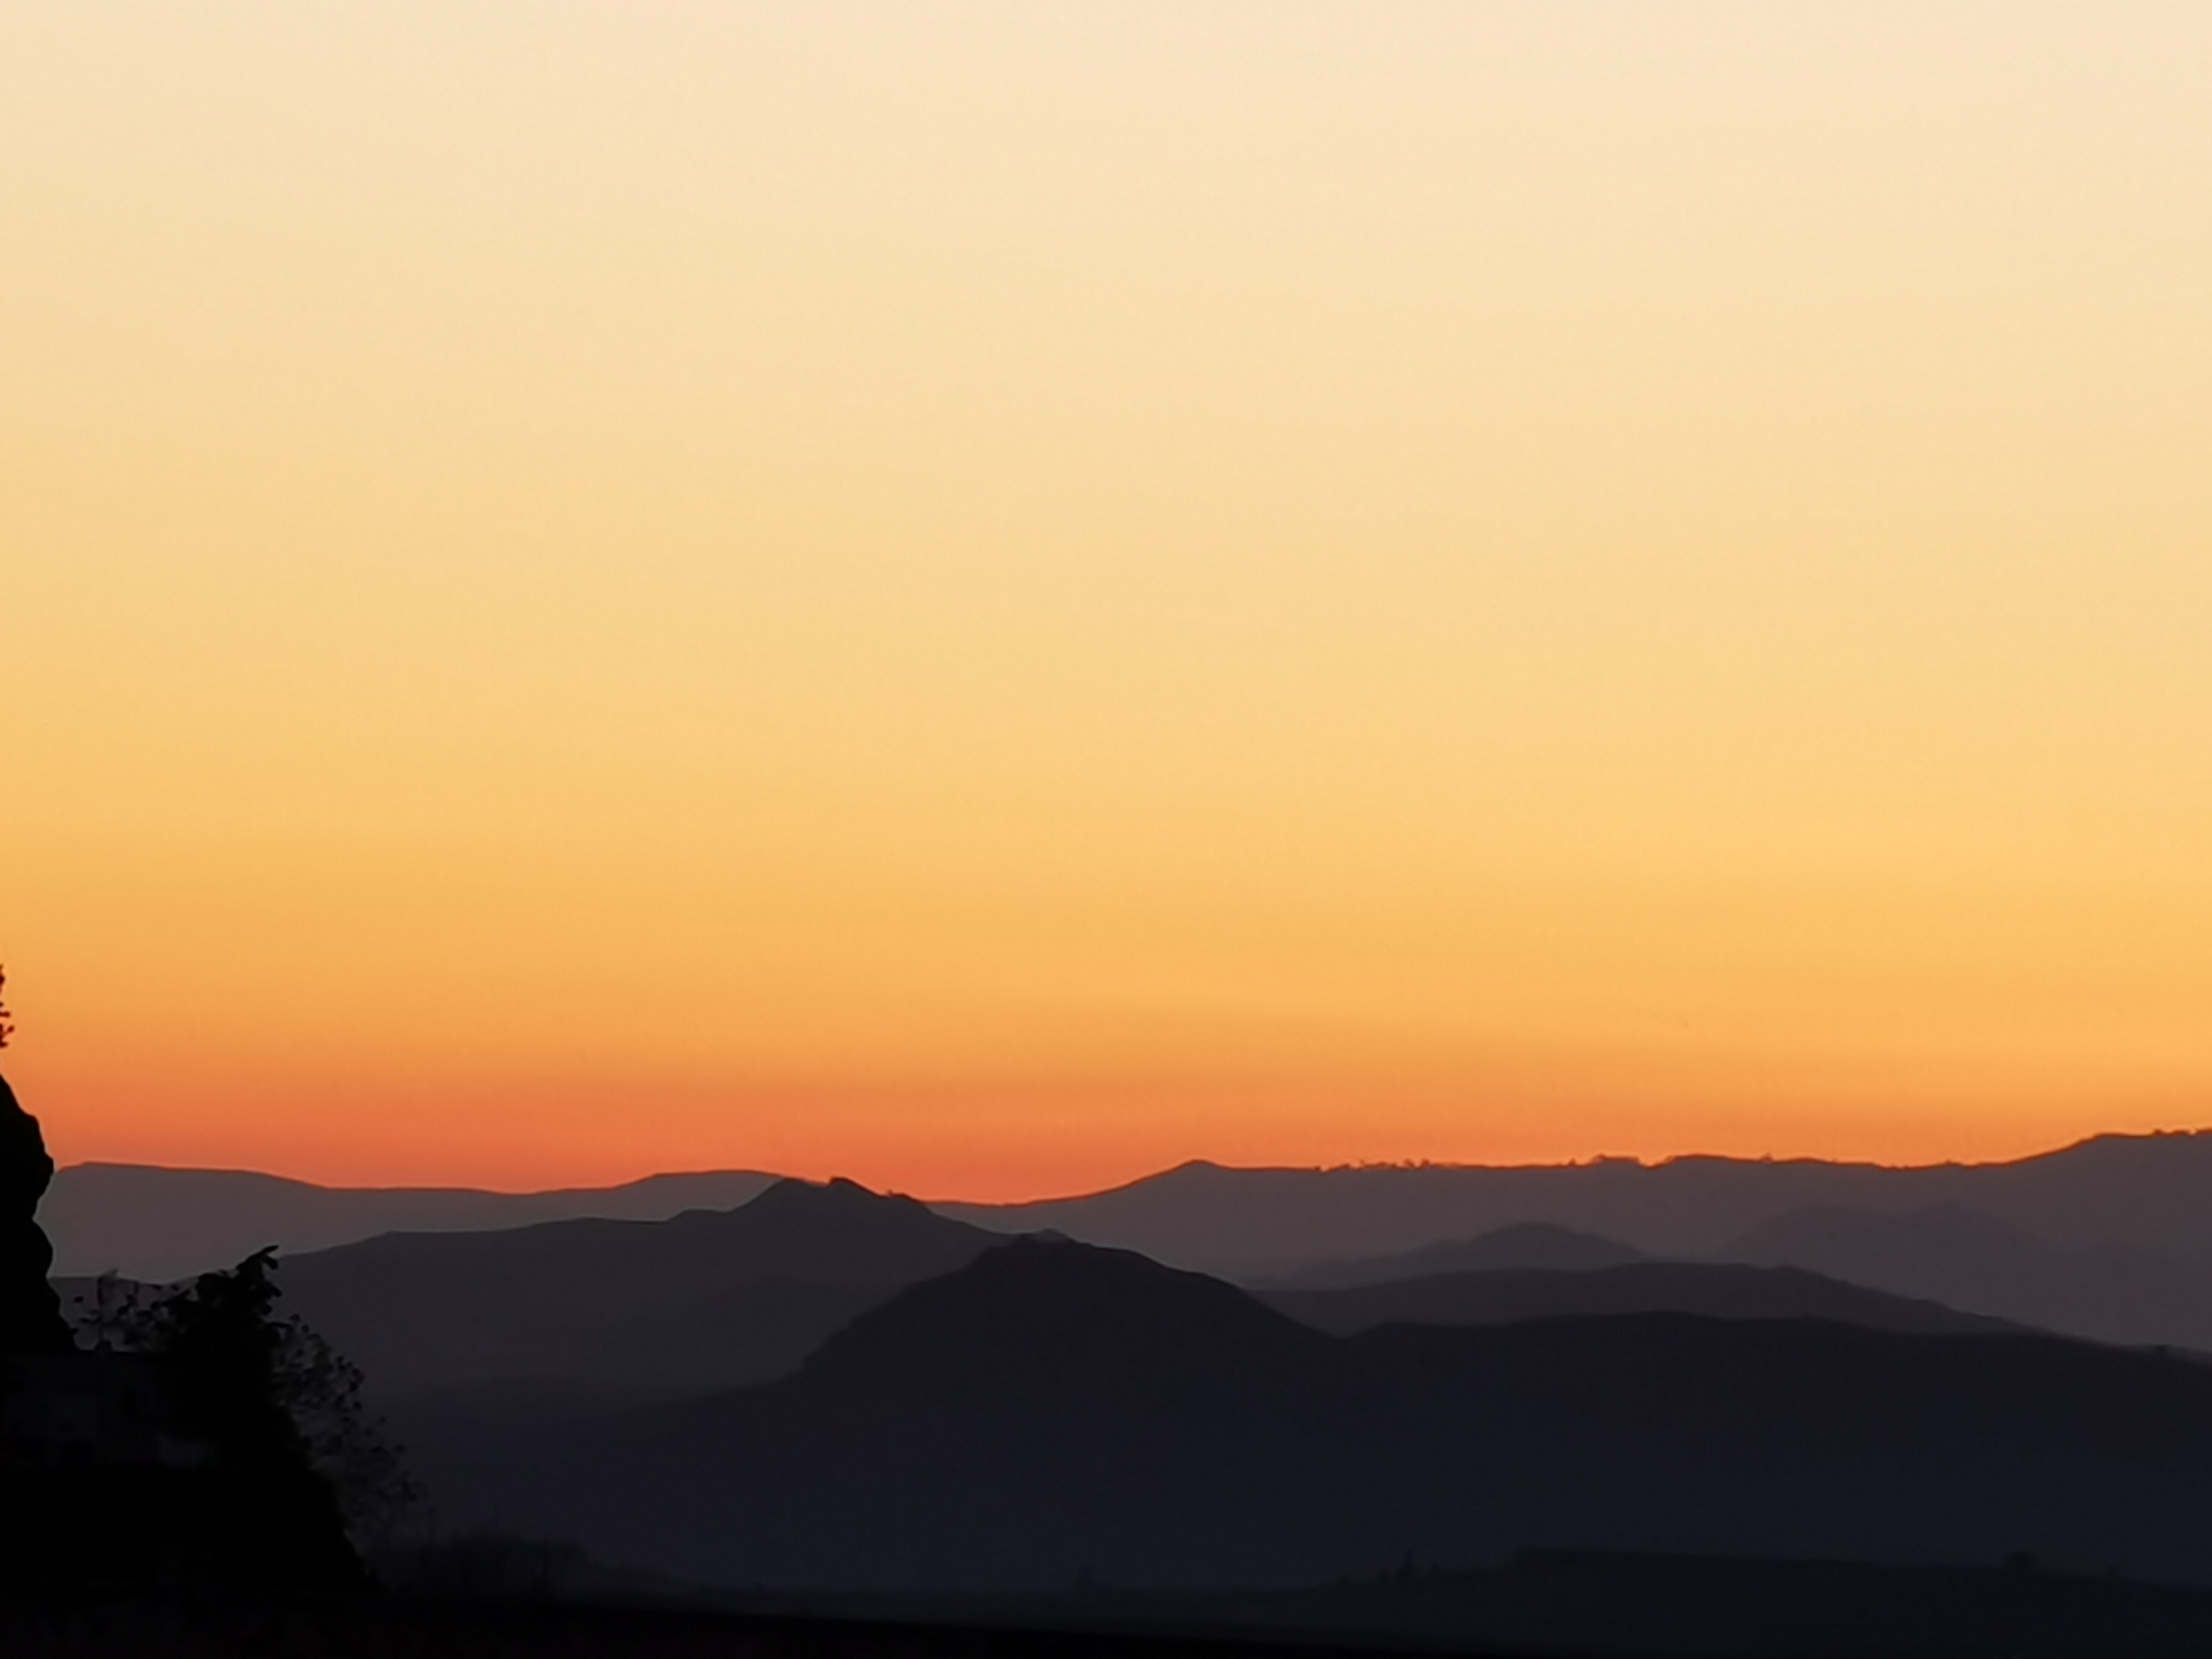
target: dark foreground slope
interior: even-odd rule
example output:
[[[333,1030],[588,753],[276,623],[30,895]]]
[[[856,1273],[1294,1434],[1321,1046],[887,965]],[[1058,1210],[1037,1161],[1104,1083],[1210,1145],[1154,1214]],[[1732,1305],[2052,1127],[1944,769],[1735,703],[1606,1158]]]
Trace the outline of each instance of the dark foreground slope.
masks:
[[[1396,1572],[1379,1580],[1284,1592],[1152,1595],[1097,1587],[1027,1597],[816,1601],[805,1609],[394,1596],[302,1599],[72,1597],[0,1604],[0,1651],[17,1659],[1204,1659],[1416,1651],[1617,1659],[1656,1656],[1795,1656],[1801,1659],[2174,1659],[2212,1651],[2212,1591],[2053,1573],[2024,1564],[1972,1568],[1908,1568],[1705,1559],[1538,1554],[1480,1573]]]
[[[526,1388],[669,1398],[767,1379],[793,1369],[830,1334],[908,1284],[959,1268],[997,1240],[901,1197],[878,1195],[842,1180],[821,1185],[787,1180],[732,1211],[696,1211],[657,1222],[580,1219],[498,1232],[392,1235],[284,1261],[285,1303],[363,1367],[383,1405],[492,1385]]]
[[[1893,1560],[1990,1561],[2024,1550],[2051,1562],[2212,1583],[2212,1371],[2188,1361],[2032,1336],[1904,1335],[1814,1321],[1720,1321],[1668,1315],[1460,1328],[1395,1327],[1341,1340],[1303,1328],[1224,1284],[1089,1247],[1018,1241],[904,1292],[832,1340],[795,1376],[764,1387],[498,1445],[482,1440],[427,1474],[456,1519],[497,1514],[580,1543],[604,1560],[726,1585],[969,1589],[1063,1587],[1086,1577],[1122,1585],[1290,1585],[1372,1573],[1407,1558],[1478,1565],[1528,1546]]]
[[[1340,1641],[1514,1654],[1818,1656],[1906,1655],[2008,1659],[2202,1654],[2212,1651],[2212,1590],[2046,1571],[2027,1560],[1966,1567],[1534,1552],[1498,1569],[1467,1572],[1402,1570],[1375,1581],[1189,1600],[1185,1624]]]
[[[223,1602],[179,1601],[13,1607],[0,1601],[0,1650],[13,1659],[1241,1659],[1287,1650],[1219,1635],[1069,1630],[960,1621],[908,1622],[876,1619],[754,1615],[694,1607],[392,1601]],[[1370,1650],[1364,1644],[1317,1645],[1301,1641],[1292,1651],[1316,1658]]]
[[[1634,1262],[1586,1270],[1504,1270],[1456,1273],[1340,1289],[1255,1291],[1264,1303],[1316,1329],[1344,1336],[1389,1324],[1494,1325],[1534,1320],[1672,1312],[1729,1319],[1815,1318],[1886,1330],[1928,1334],[1991,1334],[2024,1329],[2002,1321],[1959,1312],[1934,1302],[1893,1296],[1799,1269],[1729,1264]]]

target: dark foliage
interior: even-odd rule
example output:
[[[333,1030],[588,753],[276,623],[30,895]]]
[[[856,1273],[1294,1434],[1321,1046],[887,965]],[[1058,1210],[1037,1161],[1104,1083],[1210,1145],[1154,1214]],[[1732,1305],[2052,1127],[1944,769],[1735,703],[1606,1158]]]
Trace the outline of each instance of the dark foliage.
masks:
[[[148,1304],[103,1295],[99,1346],[20,1360],[13,1381],[8,1479],[0,1493],[0,1577],[14,1583],[116,1590],[174,1585],[249,1594],[347,1591],[368,1583],[330,1468],[361,1434],[351,1407],[359,1377],[300,1326],[276,1317],[273,1257],[264,1252]]]
[[[362,1407],[362,1373],[302,1320],[278,1316],[276,1254],[264,1249],[227,1272],[200,1275],[192,1284],[117,1321],[128,1346],[157,1358],[172,1379],[183,1422],[212,1443],[220,1463],[243,1476],[304,1494],[311,1489],[325,1496],[312,1507],[335,1510],[348,1535],[363,1547],[381,1544],[417,1504],[421,1495],[398,1451]]]

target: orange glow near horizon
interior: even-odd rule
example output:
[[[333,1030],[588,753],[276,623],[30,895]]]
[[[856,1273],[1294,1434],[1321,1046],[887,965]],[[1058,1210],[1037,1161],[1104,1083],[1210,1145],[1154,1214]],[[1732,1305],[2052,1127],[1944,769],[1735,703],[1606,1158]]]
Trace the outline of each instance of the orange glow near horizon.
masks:
[[[2212,16],[2197,5],[1316,4],[513,4],[341,3],[201,15],[116,3],[0,21],[0,951],[21,1030],[7,1069],[60,1157],[254,1167],[335,1182],[603,1183],[676,1167],[757,1166],[945,1196],[1012,1198],[1095,1188],[1179,1162],[1535,1161],[1700,1151],[1916,1161],[2020,1156],[2097,1132],[2212,1124]]]
[[[332,1186],[468,1186],[515,1192],[617,1185],[652,1173],[741,1166],[820,1181],[836,1175],[933,1200],[1012,1202],[1102,1191],[1198,1158],[1231,1166],[1325,1168],[1379,1163],[1554,1164],[1628,1156],[1652,1164],[1680,1155],[1776,1157],[1773,1116],[1761,1110],[1650,1112],[1608,1098],[1602,1109],[1548,1100],[1534,1111],[1468,1110],[1468,1103],[1350,1089],[1287,1102],[1284,1091],[1040,1089],[998,1093],[964,1085],[930,1094],[645,1088],[647,1133],[610,1135],[605,1114],[623,1109],[598,1091],[546,1087],[509,1097],[441,1079],[434,1111],[381,1079],[312,1100],[313,1111],[353,1116],[343,1136],[299,1134],[302,1101],[292,1079],[281,1095],[242,1091],[230,1076],[216,1110],[191,1111],[199,1097],[143,1078],[70,1079],[80,1110],[112,1127],[113,1142],[58,1145],[64,1162],[155,1164],[182,1168],[251,1169]],[[1793,1123],[1785,1156],[1903,1164],[2000,1162],[2051,1151],[2081,1137],[2079,1112],[2021,1109],[2013,1100],[1977,1134],[1904,1109],[1886,1122],[1861,1113]],[[2098,1118],[2100,1132],[2151,1133],[2187,1120],[2186,1101],[2130,1119]],[[1374,1157],[1377,1128],[1446,1156]],[[1470,1117],[1486,1123],[1479,1138],[1464,1135]],[[1055,1136],[1057,1123],[1074,1123],[1085,1133]],[[717,1158],[715,1149],[733,1146],[745,1155]]]

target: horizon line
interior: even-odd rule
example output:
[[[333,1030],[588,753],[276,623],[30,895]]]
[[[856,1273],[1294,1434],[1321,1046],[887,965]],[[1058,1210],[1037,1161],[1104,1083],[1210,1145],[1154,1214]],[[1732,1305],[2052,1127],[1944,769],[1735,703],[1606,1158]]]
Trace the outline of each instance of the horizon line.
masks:
[[[1887,1163],[1876,1158],[1684,1152],[1650,1159],[1633,1154],[1599,1153],[1579,1158],[1492,1163],[1419,1158],[1362,1160],[1329,1164],[1231,1164],[1197,1156],[1102,1187],[1021,1199],[980,1200],[902,1193],[890,1187],[868,1188],[931,1204],[1002,1209],[1070,1202],[1128,1191],[1188,1170],[1209,1169],[1237,1173],[1332,1174],[1335,1173],[1565,1170],[1627,1165],[1653,1170],[1692,1162],[1752,1164],[1813,1164],[1898,1170],[2007,1167],[2063,1154],[2100,1141],[2187,1139],[2212,1134],[2212,1126],[2095,1132],[2044,1149],[2007,1158]],[[798,1180],[817,1185],[856,1178],[835,1173],[817,1177],[745,1165],[653,1170],[632,1178],[603,1183],[511,1188],[458,1182],[331,1183],[271,1170],[234,1166],[174,1164],[97,1158],[56,1166],[56,1176],[80,1170],[134,1170],[173,1174],[248,1176],[335,1193],[446,1193],[523,1198],[621,1191],[658,1181],[753,1175],[775,1182]]]

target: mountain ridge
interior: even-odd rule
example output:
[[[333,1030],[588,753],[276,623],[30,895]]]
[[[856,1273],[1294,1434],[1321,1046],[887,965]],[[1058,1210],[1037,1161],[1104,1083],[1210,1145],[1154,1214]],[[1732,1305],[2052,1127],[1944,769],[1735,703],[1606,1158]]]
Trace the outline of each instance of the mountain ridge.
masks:
[[[659,1221],[580,1217],[499,1231],[397,1233],[284,1259],[280,1273],[287,1311],[299,1313],[364,1369],[380,1400],[489,1384],[592,1387],[657,1397],[763,1380],[793,1367],[843,1323],[912,1282],[955,1269],[1000,1241],[902,1196],[873,1194],[853,1182],[781,1181],[728,1211],[689,1210]]]
[[[1577,1271],[1625,1265],[1650,1259],[1641,1251],[1593,1233],[1544,1222],[1520,1222],[1463,1239],[1447,1240],[1390,1255],[1323,1264],[1279,1280],[1253,1282],[1255,1288],[1291,1291],[1346,1289],[1431,1277],[1447,1273],[1529,1270]]]
[[[1472,1236],[1535,1225],[1588,1234],[1650,1257],[1793,1266],[1969,1311],[2113,1342],[2212,1347],[2212,1133],[2103,1135],[2010,1162],[1903,1166],[1685,1156],[1650,1165],[1619,1159],[1564,1165],[1355,1166],[1334,1170],[1235,1169],[1197,1160],[1097,1194],[1017,1205],[933,1204],[938,1214],[999,1233],[1043,1229],[1251,1284],[1347,1271],[1370,1279],[1423,1270],[1419,1256]],[[40,1214],[58,1237],[58,1274],[116,1269],[155,1281],[223,1265],[268,1243],[292,1253],[398,1228],[487,1231],[578,1214],[663,1219],[688,1207],[724,1207],[764,1189],[775,1177],[746,1170],[653,1177],[621,1188],[494,1195],[462,1189],[322,1189],[260,1176],[78,1165],[62,1172]],[[1914,1219],[1938,1212],[1969,1218],[1944,1234]],[[1844,1217],[1820,1236],[1804,1215]]]
[[[1050,1227],[1086,1242],[1142,1249],[1158,1258],[1233,1277],[1291,1273],[1329,1262],[1389,1255],[1526,1221],[1595,1232],[1652,1255],[1708,1256],[1763,1220],[1810,1203],[1835,1202],[1886,1211],[1920,1208],[1948,1200],[1986,1211],[2057,1243],[2129,1241],[2212,1263],[2212,1129],[2098,1135],[2013,1160],[1903,1165],[1811,1158],[1756,1159],[1689,1153],[1652,1163],[1612,1158],[1573,1164],[1232,1167],[1198,1159],[1093,1194],[1006,1205],[938,1204],[941,1212],[1012,1231]]]
[[[229,1266],[257,1249],[272,1245],[285,1254],[337,1247],[390,1231],[493,1231],[569,1218],[660,1219],[694,1207],[729,1207],[756,1195],[780,1176],[754,1170],[659,1173],[614,1186],[513,1193],[453,1186],[375,1188],[332,1187],[252,1170],[191,1169],[92,1161],[59,1170],[38,1213],[54,1248],[56,1276],[88,1276],[111,1271],[147,1283],[165,1283]]]
[[[1958,1310],[1935,1300],[1899,1297],[1801,1268],[1740,1264],[1636,1261],[1588,1269],[1492,1269],[1327,1288],[1284,1287],[1254,1290],[1257,1300],[1318,1329],[1345,1336],[1389,1324],[1489,1325],[1548,1319],[1663,1313],[1736,1320],[1816,1318],[1875,1329],[1929,1334],[2021,1334],[2032,1326]]]
[[[1986,1562],[2023,1549],[2052,1562],[2212,1583],[2212,1367],[2035,1334],[1900,1334],[1809,1319],[1727,1321],[1663,1313],[1457,1328],[1395,1325],[1339,1339],[1305,1328],[1223,1282],[1074,1243],[1021,1239],[985,1251],[956,1273],[916,1283],[859,1318],[778,1382],[471,1447],[428,1476],[456,1516],[520,1515],[611,1563],[737,1587],[896,1590],[1062,1588],[1085,1575],[1129,1586],[1304,1584],[1384,1571],[1406,1558],[1476,1566],[1533,1547]]]

